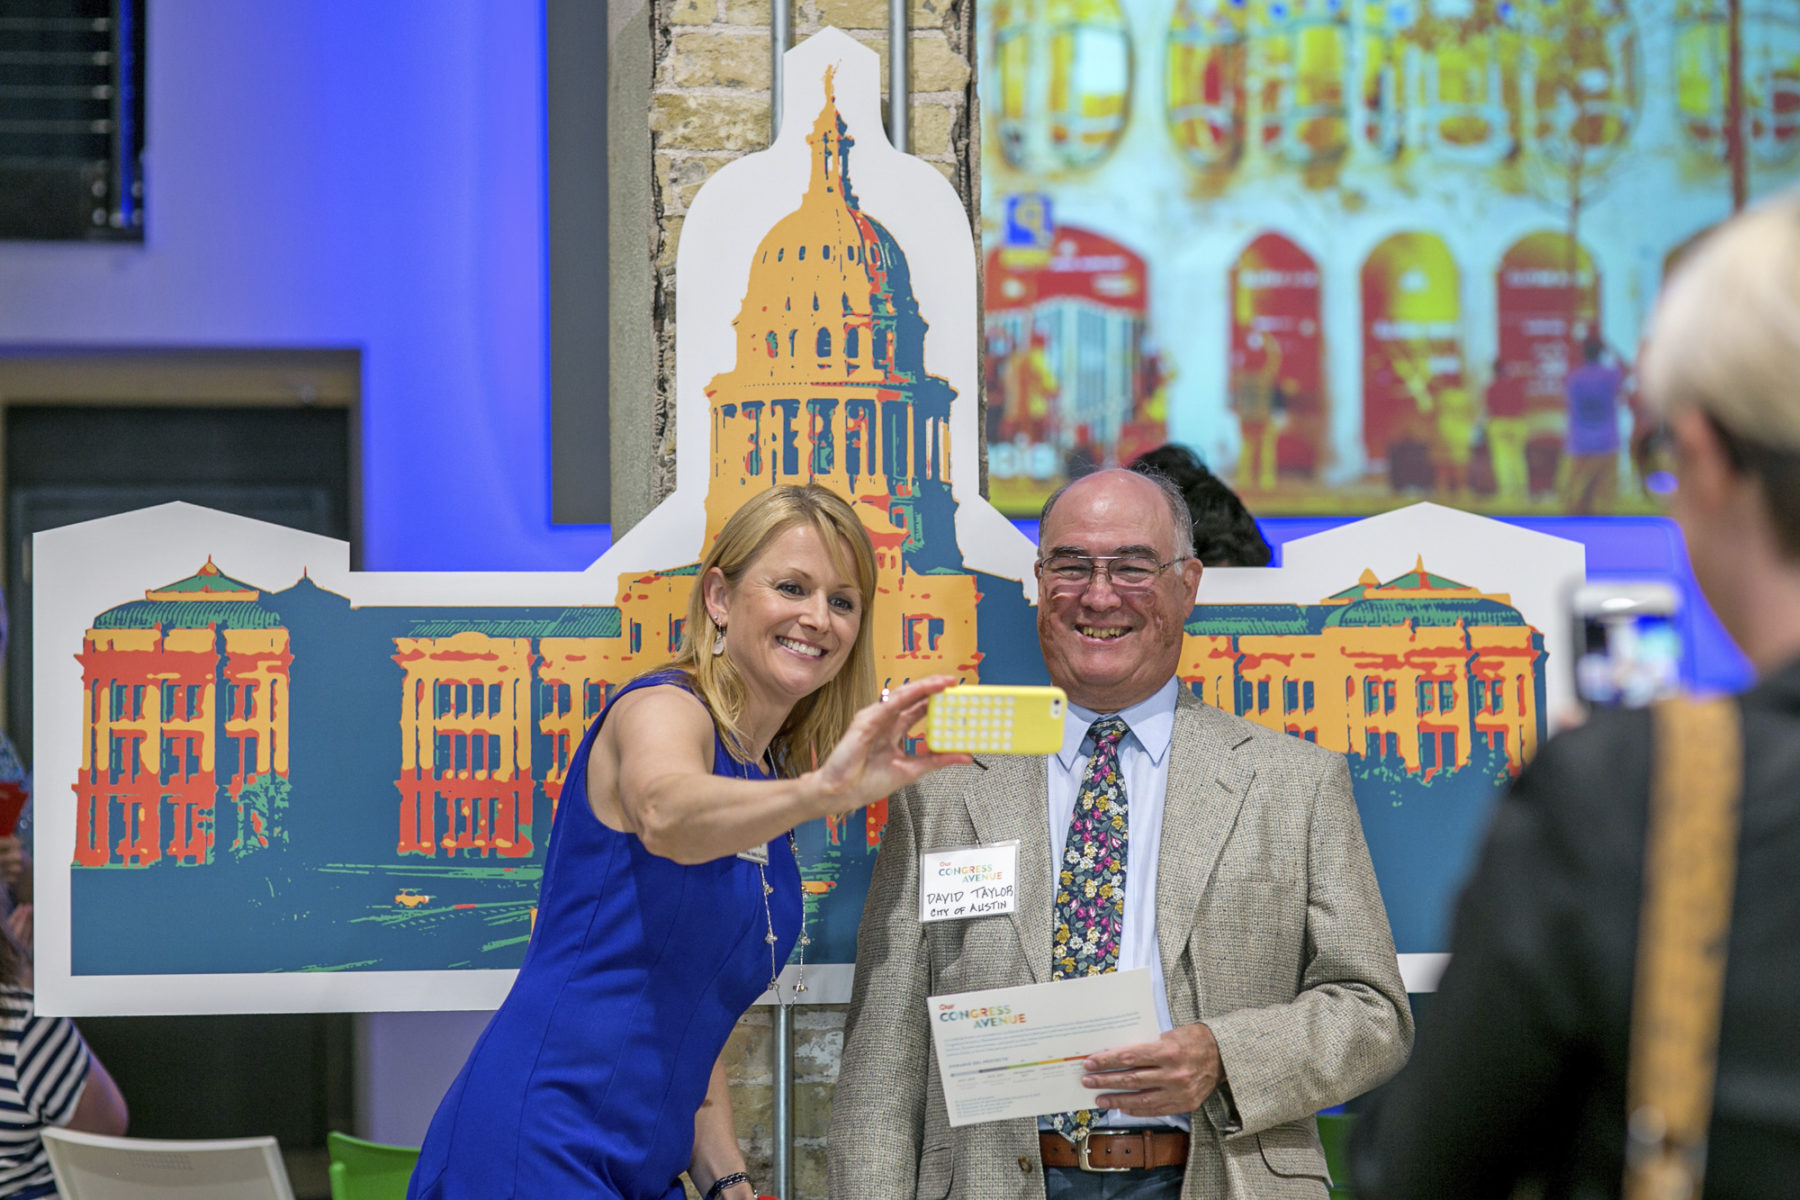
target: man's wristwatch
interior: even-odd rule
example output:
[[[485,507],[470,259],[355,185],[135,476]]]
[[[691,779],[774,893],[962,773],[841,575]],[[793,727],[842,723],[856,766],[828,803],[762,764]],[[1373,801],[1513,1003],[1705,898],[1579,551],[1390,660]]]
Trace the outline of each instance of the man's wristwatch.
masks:
[[[750,1183],[750,1178],[746,1172],[735,1172],[720,1177],[716,1180],[706,1193],[705,1200],[719,1200],[725,1190],[740,1183]]]

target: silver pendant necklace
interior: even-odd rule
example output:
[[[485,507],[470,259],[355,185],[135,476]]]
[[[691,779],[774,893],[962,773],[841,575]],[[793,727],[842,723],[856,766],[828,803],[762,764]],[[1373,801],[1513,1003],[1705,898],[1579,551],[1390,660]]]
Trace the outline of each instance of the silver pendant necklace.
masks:
[[[804,980],[806,948],[812,943],[807,931],[804,889],[800,892],[801,926],[797,944],[799,952],[796,979],[791,991],[792,1000],[783,999],[779,985],[780,965],[777,955],[777,937],[773,924],[771,897],[774,890],[767,877],[768,855],[766,851],[756,859],[766,924],[765,942],[769,946],[771,975],[767,989],[775,995],[777,1003],[784,1007],[791,1003],[798,1003],[798,997],[807,990]],[[792,858],[798,871],[797,839],[794,831],[790,829],[786,835]],[[749,764],[739,762],[737,774],[739,778],[749,781]],[[773,763],[765,756],[765,764],[769,771],[769,778],[773,778],[775,773]]]
[[[791,1001],[782,999],[779,983],[779,966],[776,949],[777,937],[774,930],[770,897],[774,889],[767,879],[767,865],[759,860],[758,864],[767,929],[765,940],[769,946],[771,973],[769,988],[775,995],[778,1004],[785,1006]],[[798,1003],[798,996],[807,990],[804,982],[805,950],[811,943],[807,932],[804,893],[802,887],[801,902],[801,928],[798,940],[799,958],[795,983],[792,989],[793,1003]],[[797,870],[798,866],[797,841],[795,833],[791,829],[787,834],[787,839]]]

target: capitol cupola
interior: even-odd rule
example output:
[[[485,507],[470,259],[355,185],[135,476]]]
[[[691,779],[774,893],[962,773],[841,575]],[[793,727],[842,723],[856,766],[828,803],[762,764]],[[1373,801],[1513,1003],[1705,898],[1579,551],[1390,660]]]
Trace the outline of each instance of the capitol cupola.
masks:
[[[849,153],[855,139],[850,136],[835,103],[835,92],[831,76],[835,72],[828,71],[826,82],[826,104],[816,120],[808,142],[814,149],[813,179],[809,191],[816,188],[827,194],[835,190],[840,190],[849,205],[854,205],[854,197],[848,186]]]
[[[910,381],[922,372],[925,325],[919,318],[903,253],[885,227],[861,211],[849,171],[855,139],[847,132],[828,77],[825,103],[807,137],[810,164],[808,185],[800,207],[776,223],[756,248],[744,306],[735,323],[738,358],[734,377],[764,381],[830,381],[848,384]]]

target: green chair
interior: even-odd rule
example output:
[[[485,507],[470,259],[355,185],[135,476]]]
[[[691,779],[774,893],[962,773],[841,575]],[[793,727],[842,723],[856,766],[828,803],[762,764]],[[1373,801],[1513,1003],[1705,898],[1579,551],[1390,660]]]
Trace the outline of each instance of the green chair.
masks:
[[[329,1179],[332,1200],[404,1200],[411,1175],[421,1152],[417,1149],[391,1146],[370,1142],[336,1132],[329,1132],[327,1141],[330,1160]]]
[[[1330,1114],[1317,1116],[1317,1125],[1333,1185],[1330,1190],[1331,1200],[1350,1200],[1352,1194],[1349,1184],[1349,1171],[1346,1150],[1347,1139],[1354,1118],[1347,1114]]]

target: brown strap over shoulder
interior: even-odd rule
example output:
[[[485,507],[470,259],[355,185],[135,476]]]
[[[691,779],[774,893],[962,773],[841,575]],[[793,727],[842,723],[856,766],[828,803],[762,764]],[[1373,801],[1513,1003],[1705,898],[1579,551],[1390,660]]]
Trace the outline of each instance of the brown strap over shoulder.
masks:
[[[1704,1173],[1707,1132],[1712,1108],[1737,853],[1743,758],[1738,706],[1729,699],[1678,699],[1659,703],[1653,713],[1654,757],[1627,1088],[1628,1137],[1624,1200],[1699,1200]]]

